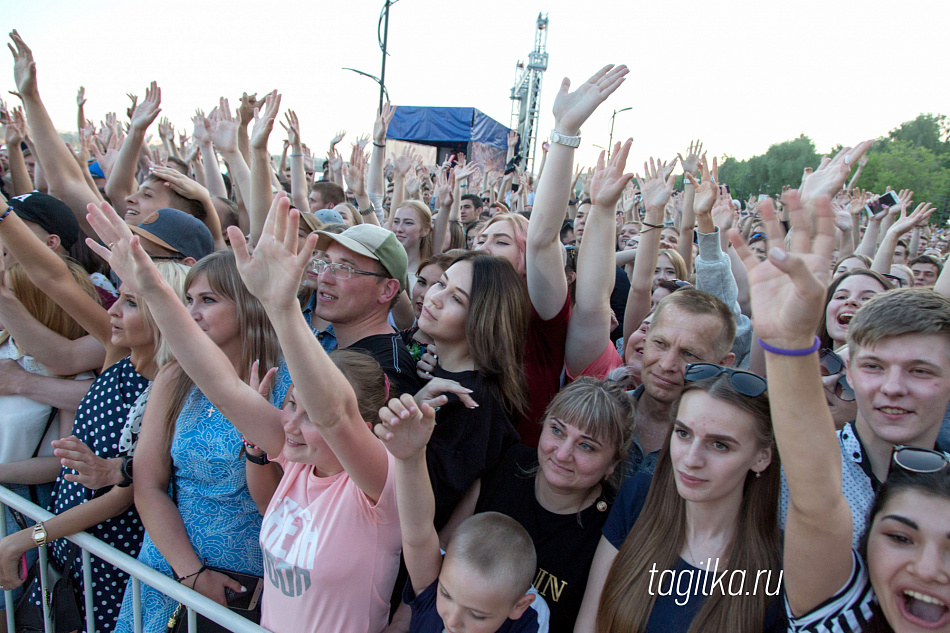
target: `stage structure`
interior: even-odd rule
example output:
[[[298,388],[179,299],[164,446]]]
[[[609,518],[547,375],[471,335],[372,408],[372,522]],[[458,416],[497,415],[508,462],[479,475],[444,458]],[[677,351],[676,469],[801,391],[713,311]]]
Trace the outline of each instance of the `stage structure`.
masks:
[[[510,126],[519,133],[520,141],[519,148],[522,159],[522,164],[528,173],[534,173],[536,148],[538,132],[537,128],[540,104],[540,97],[543,73],[547,69],[548,57],[546,50],[548,15],[539,13],[536,23],[535,39],[533,49],[529,54],[527,64],[519,60],[516,67],[516,80],[511,90],[512,110]]]
[[[508,128],[475,108],[465,107],[437,107],[397,106],[392,120],[387,131],[387,138],[412,143],[437,147],[437,165],[453,154],[464,152],[468,160],[475,160],[489,169],[503,169],[505,162]]]

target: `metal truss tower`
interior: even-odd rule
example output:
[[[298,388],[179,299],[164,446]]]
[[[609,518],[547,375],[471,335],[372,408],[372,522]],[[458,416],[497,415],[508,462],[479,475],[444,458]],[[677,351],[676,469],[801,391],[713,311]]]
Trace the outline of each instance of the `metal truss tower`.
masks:
[[[537,128],[539,115],[540,99],[543,72],[547,69],[548,57],[546,50],[548,19],[547,14],[538,13],[533,50],[529,54],[527,64],[519,60],[516,67],[516,80],[511,90],[512,110],[510,127],[519,133],[520,147],[524,169],[529,173],[534,173],[534,166],[538,132]]]

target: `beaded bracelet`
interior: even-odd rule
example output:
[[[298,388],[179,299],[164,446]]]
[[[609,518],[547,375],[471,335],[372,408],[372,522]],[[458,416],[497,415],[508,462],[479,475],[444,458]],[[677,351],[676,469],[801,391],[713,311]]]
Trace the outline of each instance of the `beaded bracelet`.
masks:
[[[814,343],[811,348],[793,350],[785,349],[772,346],[767,344],[760,338],[758,340],[760,347],[764,350],[771,353],[784,356],[799,357],[808,356],[818,351],[821,346],[821,341],[820,339],[816,334]]]
[[[6,211],[1,215],[0,216],[0,222],[2,222],[9,214],[11,210],[9,207],[8,207]]]

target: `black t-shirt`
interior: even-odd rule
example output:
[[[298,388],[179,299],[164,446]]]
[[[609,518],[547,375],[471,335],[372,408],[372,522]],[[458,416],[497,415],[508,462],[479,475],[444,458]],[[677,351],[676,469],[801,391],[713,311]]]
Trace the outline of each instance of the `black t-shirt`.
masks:
[[[397,398],[404,393],[414,394],[422,387],[416,373],[416,366],[409,351],[398,332],[368,336],[350,345],[347,349],[359,349],[368,352],[373,358],[377,360],[391,382],[389,393],[389,398]]]
[[[503,453],[512,445],[518,443],[520,438],[509,420],[503,401],[477,371],[449,372],[437,366],[432,376],[453,380],[473,391],[470,395],[479,406],[470,410],[453,394],[449,394],[449,402],[441,407],[436,415],[436,426],[427,446],[426,459],[436,504],[435,526],[439,530],[446,524],[456,506],[474,482],[495,470]]]
[[[731,574],[722,565],[710,571],[694,567],[678,557],[673,570],[658,570],[650,575],[657,580],[652,586],[657,595],[644,633],[686,633],[708,596],[722,588],[725,592],[737,590],[738,582],[730,588]],[[627,535],[635,526],[646,499],[652,479],[649,475],[638,472],[624,482],[618,494],[609,517],[603,529],[603,536],[618,550],[622,547]],[[767,633],[787,631],[783,594],[779,593],[770,600],[763,629]],[[764,587],[760,583],[756,590],[774,592],[781,584],[778,570],[771,570],[768,580],[763,574]],[[757,579],[747,577],[742,590],[751,590]],[[721,584],[716,584],[716,578],[723,574]]]
[[[535,545],[538,563],[534,586],[547,603],[551,612],[550,633],[571,633],[585,592],[589,571],[609,509],[609,504],[603,495],[581,513],[564,515],[552,513],[541,506],[536,499],[533,474],[538,467],[537,450],[520,444],[508,449],[492,476],[483,479],[476,512],[497,511],[514,518],[527,530]]]
[[[416,597],[411,582],[407,582],[403,594],[403,601],[410,606],[411,615],[409,633],[445,633],[445,627],[443,621],[436,608],[438,581],[437,579]],[[518,620],[507,619],[496,633],[548,633],[539,620],[539,615],[535,608],[528,608]]]

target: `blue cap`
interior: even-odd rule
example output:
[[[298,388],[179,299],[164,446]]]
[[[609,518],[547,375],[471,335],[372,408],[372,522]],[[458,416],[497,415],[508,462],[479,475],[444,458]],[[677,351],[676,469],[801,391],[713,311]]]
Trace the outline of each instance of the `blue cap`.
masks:
[[[94,178],[98,178],[105,179],[104,173],[101,167],[97,161],[90,163],[88,167],[90,173]]]
[[[140,224],[128,226],[131,230],[145,240],[162,247],[179,253],[184,257],[191,257],[197,261],[214,252],[214,239],[208,228],[196,218],[180,210],[165,208],[149,214]]]

